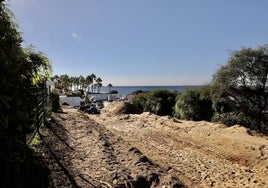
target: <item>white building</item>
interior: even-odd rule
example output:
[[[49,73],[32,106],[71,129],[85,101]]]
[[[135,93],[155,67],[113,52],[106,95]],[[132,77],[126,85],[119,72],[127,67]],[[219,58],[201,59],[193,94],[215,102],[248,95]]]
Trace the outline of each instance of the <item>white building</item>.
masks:
[[[55,88],[55,82],[53,81],[46,81],[47,88],[49,93],[53,91]]]

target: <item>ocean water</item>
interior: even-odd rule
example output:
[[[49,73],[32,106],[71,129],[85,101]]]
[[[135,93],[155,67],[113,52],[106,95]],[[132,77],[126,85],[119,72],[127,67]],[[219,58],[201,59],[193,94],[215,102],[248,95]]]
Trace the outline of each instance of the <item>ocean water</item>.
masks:
[[[176,90],[180,92],[183,92],[185,89],[190,88],[197,87],[201,87],[199,86],[115,86],[110,89],[112,90],[117,90],[119,94],[120,98],[124,98],[129,94],[135,91],[140,90],[145,91],[149,91],[161,89],[166,89],[170,91],[174,91]],[[102,87],[101,90],[101,92],[108,92],[109,90],[109,88],[107,87]]]

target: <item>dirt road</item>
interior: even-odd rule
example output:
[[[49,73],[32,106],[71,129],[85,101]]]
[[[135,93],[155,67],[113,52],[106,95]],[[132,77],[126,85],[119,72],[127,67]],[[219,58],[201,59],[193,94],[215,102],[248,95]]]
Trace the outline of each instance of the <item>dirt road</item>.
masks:
[[[41,131],[46,135],[43,139],[45,147],[42,152],[45,157],[51,173],[50,187],[100,187],[113,187],[117,188],[132,187],[140,188],[145,187],[184,187],[181,181],[160,167],[144,155],[140,150],[136,148],[130,143],[126,141],[119,135],[115,134],[93,120],[86,114],[69,107],[64,107],[64,113],[54,114],[54,123],[48,128]]]
[[[244,128],[239,126],[229,127],[219,124],[204,122],[181,121],[167,116],[162,117],[147,113],[139,115],[134,115],[119,113],[123,103],[118,103],[106,107],[100,115],[91,115],[85,114],[69,107],[64,108],[64,113],[55,115],[55,122],[51,129],[47,130],[47,134],[46,141],[52,145],[46,149],[54,154],[46,156],[50,159],[50,167],[53,172],[52,178],[53,182],[52,187],[152,187],[183,187],[182,183],[188,187],[268,187],[268,137],[252,135]]]

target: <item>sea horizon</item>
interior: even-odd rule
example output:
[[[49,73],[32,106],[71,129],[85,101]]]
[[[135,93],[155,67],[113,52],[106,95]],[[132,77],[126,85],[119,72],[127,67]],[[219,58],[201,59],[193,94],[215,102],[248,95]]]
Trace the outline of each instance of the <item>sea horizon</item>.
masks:
[[[109,88],[112,92],[112,90],[116,90],[120,96],[120,98],[125,98],[127,95],[139,90],[145,91],[149,91],[161,89],[166,89],[170,91],[176,91],[183,92],[185,89],[190,88],[202,87],[204,85],[157,85],[149,85],[147,86],[114,86],[110,88],[106,86],[104,86],[101,88],[101,92],[109,92]]]
[[[184,84],[186,85],[116,85],[112,86],[112,88],[115,87],[182,87],[180,86],[185,87],[201,87],[205,85],[190,85]],[[101,86],[104,87],[108,87],[106,86]]]

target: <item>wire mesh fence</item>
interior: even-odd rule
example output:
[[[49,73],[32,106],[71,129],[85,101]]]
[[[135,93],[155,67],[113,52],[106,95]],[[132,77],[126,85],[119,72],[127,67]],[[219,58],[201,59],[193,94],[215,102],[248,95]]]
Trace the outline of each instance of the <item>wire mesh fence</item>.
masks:
[[[33,131],[27,135],[27,144],[29,144],[32,140],[36,133],[40,133],[39,130],[41,126],[45,124],[47,114],[46,112],[46,108],[48,104],[48,92],[45,84],[42,85],[34,88],[30,88],[30,91],[32,95],[34,100],[33,100],[35,104],[34,103],[34,108],[32,112],[31,111],[32,117],[32,123]]]

